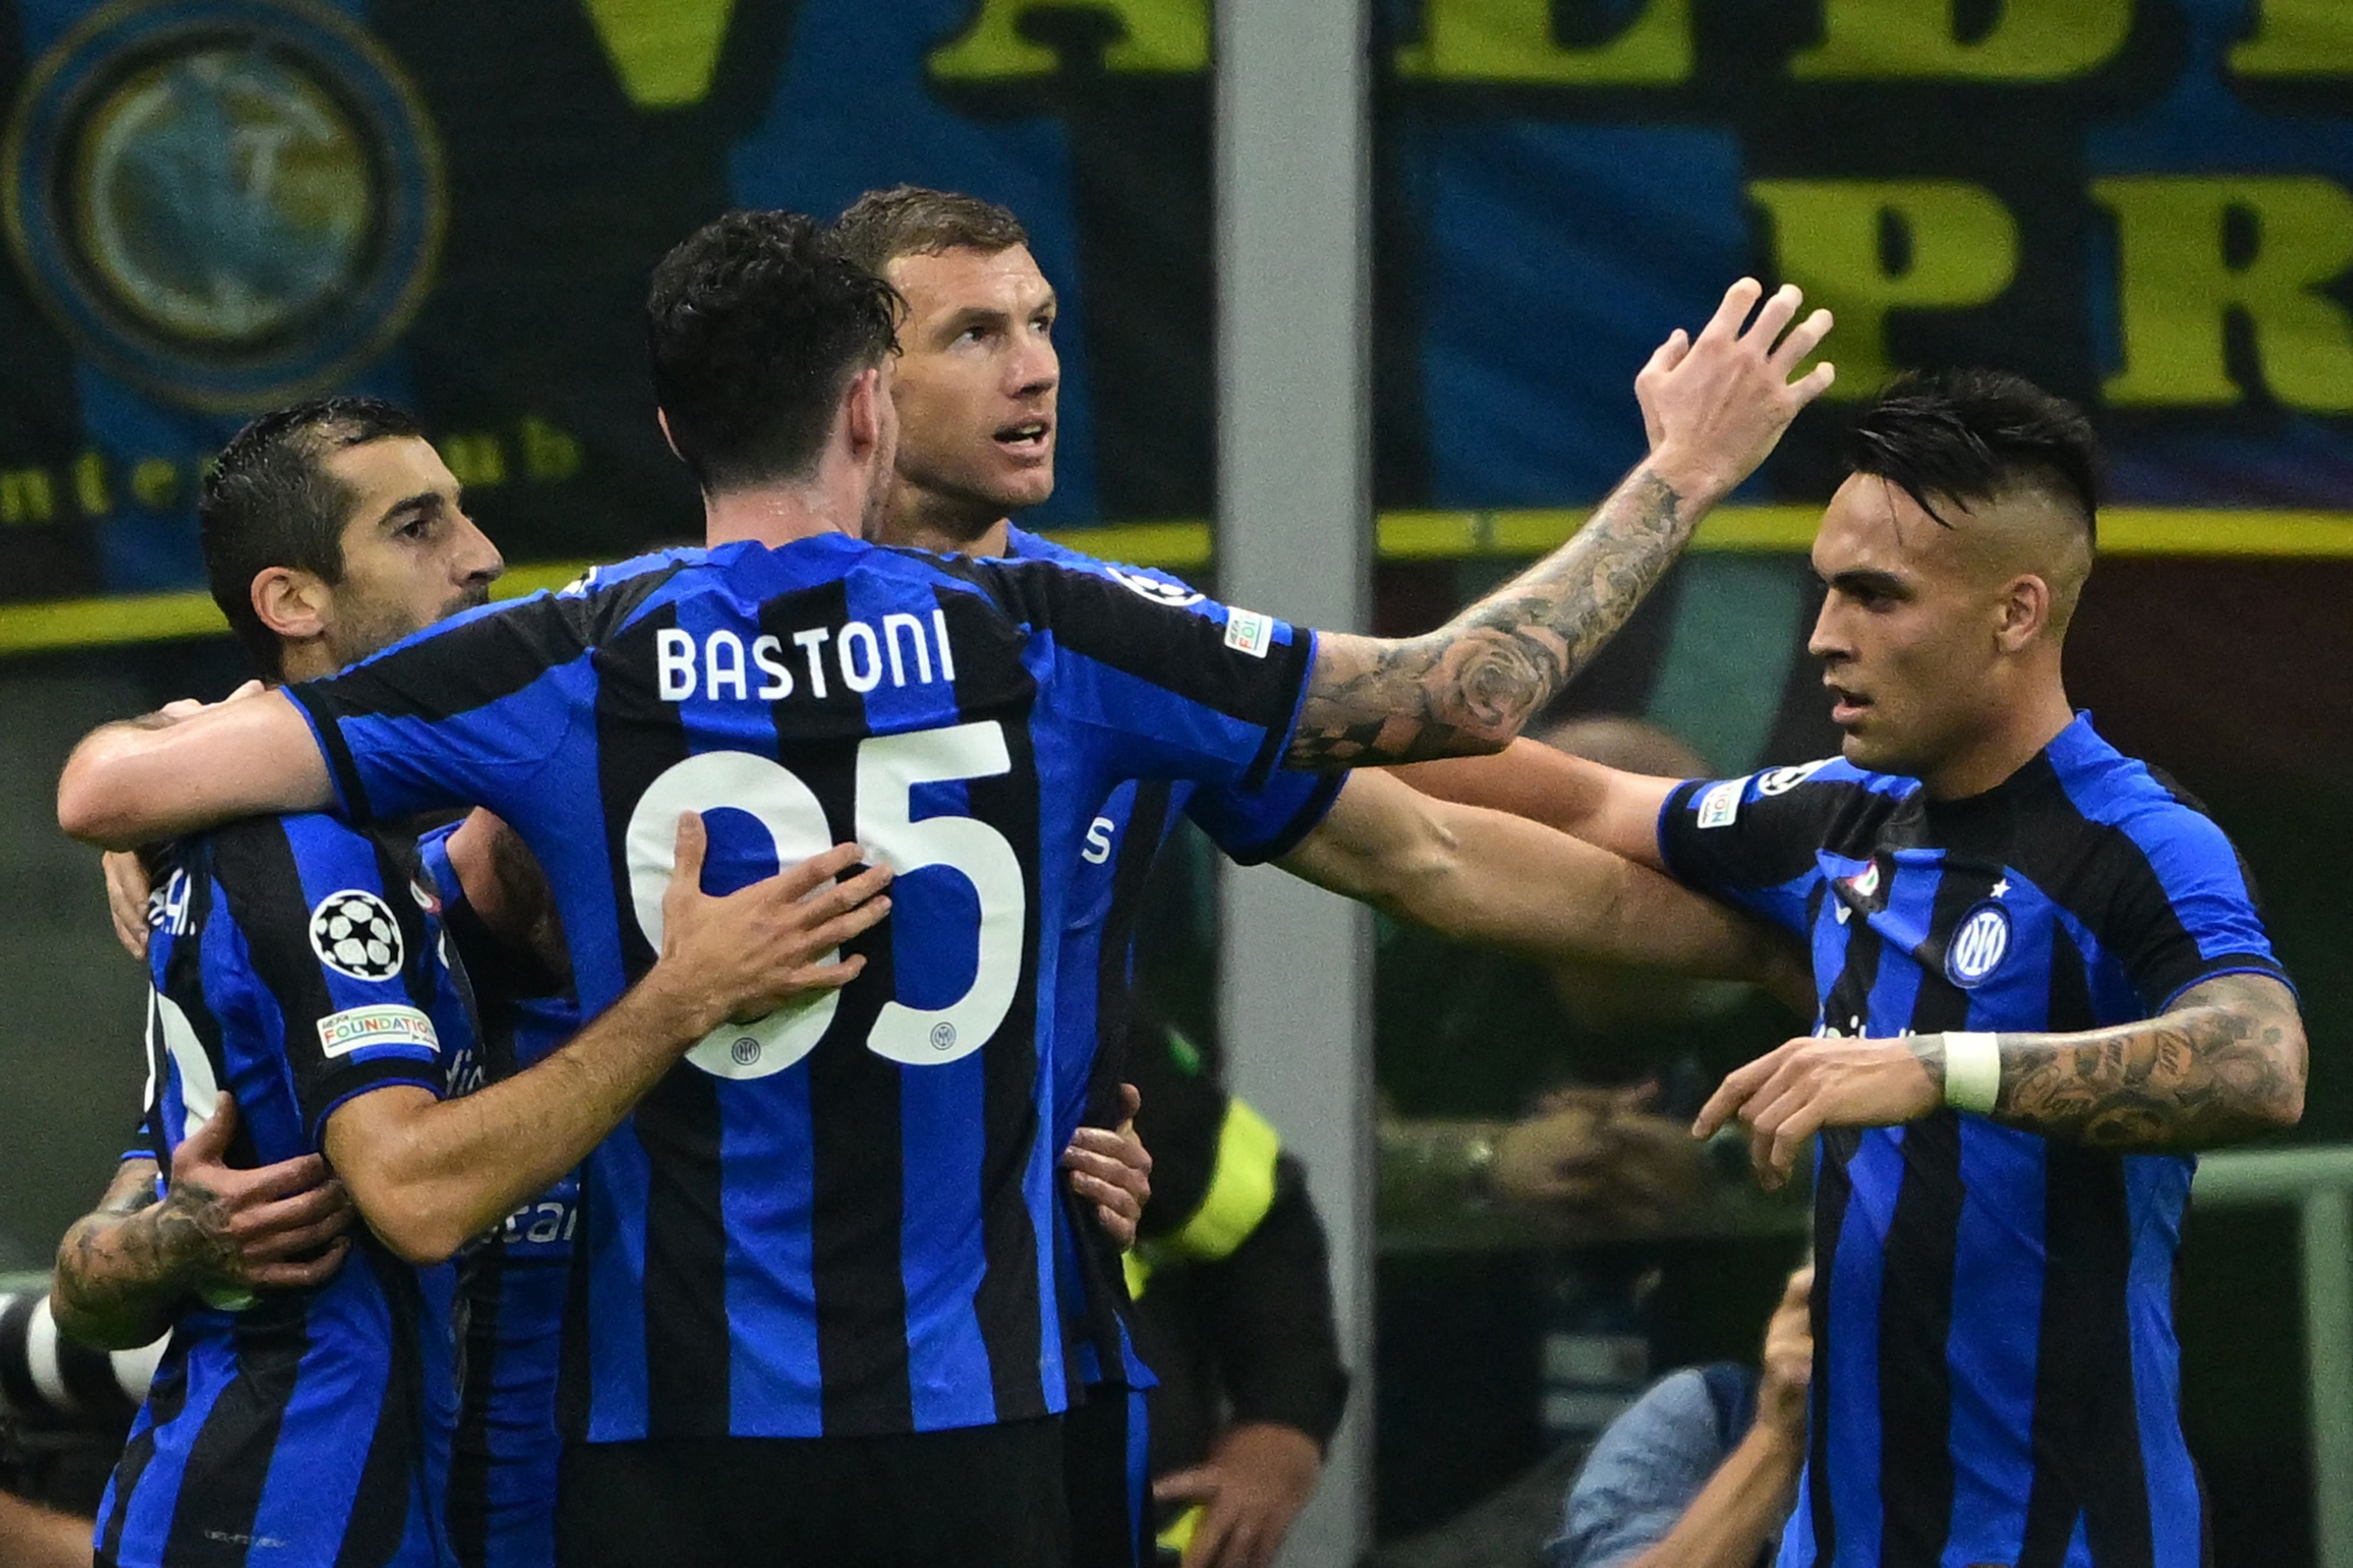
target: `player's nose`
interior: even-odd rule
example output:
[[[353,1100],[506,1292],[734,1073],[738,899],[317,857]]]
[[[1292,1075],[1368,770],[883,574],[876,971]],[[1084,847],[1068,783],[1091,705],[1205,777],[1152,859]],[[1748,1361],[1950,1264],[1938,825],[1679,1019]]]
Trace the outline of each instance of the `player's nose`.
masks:
[[[459,580],[466,584],[489,584],[502,574],[505,568],[502,555],[483,532],[468,518],[460,515],[458,561]]]

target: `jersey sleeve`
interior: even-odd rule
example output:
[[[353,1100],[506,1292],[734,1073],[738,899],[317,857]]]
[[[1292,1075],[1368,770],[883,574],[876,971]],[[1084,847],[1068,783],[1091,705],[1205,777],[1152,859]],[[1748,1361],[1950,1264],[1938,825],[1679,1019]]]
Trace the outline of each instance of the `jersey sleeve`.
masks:
[[[1820,874],[1815,855],[1835,814],[1868,777],[1835,759],[1733,779],[1687,781],[1672,790],[1661,812],[1658,829],[1661,856],[1670,874],[1683,883],[1788,929],[1803,931],[1809,893]]]
[[[2235,848],[2219,826],[2199,811],[2179,805],[2144,815],[2125,825],[2126,866],[2119,880],[2113,926],[2106,939],[2150,1015],[2161,1013],[2195,984],[2224,974],[2254,972],[2289,983],[2289,977],[2273,952],[2250,877]]]
[[[1277,769],[1259,790],[1218,785],[1195,791],[1186,805],[1187,815],[1235,862],[1247,866],[1279,859],[1294,848],[1328,814],[1347,775]]]
[[[522,793],[564,741],[594,684],[588,663],[592,608],[580,594],[543,594],[453,616],[333,677],[286,688],[311,725],[332,777],[343,816],[359,824],[474,804],[498,806]]]
[[[405,871],[370,840],[328,817],[311,816],[252,821],[216,835],[212,871],[230,920],[208,924],[207,940],[237,943],[251,983],[247,999],[253,1059],[230,1061],[231,1086],[246,1101],[248,1083],[280,1077],[290,1086],[308,1147],[317,1150],[332,1111],[353,1097],[390,1085],[411,1085],[442,1096],[447,1079],[443,1048],[462,1049],[466,1040],[445,1041],[436,1016],[445,977],[438,929],[427,921]],[[217,968],[234,967],[237,954],[224,952],[207,960]]]
[[[1262,614],[1201,599],[1182,605],[1121,577],[1039,561],[977,563],[980,579],[1041,646],[1051,664],[1042,701],[1100,739],[1112,773],[1123,776],[1190,778],[1205,784],[1262,788],[1288,746],[1314,658],[1314,635]]]

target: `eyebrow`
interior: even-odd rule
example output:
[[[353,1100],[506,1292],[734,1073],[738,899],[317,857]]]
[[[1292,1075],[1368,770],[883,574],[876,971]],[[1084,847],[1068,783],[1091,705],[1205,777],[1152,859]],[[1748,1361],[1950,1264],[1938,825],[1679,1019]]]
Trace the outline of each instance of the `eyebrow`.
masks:
[[[1868,569],[1852,569],[1826,578],[1817,570],[1812,572],[1813,581],[1825,588],[1847,592],[1866,591],[1887,595],[1909,595],[1912,587],[1905,579],[1893,573]]]
[[[434,511],[445,504],[445,499],[438,491],[427,490],[406,496],[387,508],[378,518],[379,525],[389,524],[411,513]]]

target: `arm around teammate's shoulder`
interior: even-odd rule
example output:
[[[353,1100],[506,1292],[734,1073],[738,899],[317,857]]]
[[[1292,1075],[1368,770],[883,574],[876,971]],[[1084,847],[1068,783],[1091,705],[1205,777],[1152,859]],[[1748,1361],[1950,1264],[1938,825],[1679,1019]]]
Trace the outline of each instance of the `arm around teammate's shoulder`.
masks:
[[[256,689],[249,698],[242,694],[181,718],[162,714],[104,725],[81,741],[69,757],[58,784],[59,826],[71,837],[108,848],[127,849],[248,816],[325,808],[335,802],[330,774],[310,726],[290,697]]]
[[[723,898],[699,889],[706,837],[699,816],[681,817],[675,868],[663,902],[662,954],[643,979],[561,1047],[527,1069],[458,1100],[441,1100],[415,1085],[387,1087],[344,1101],[327,1121],[323,1147],[371,1228],[394,1251],[414,1264],[438,1263],[577,1165],[703,1037],[731,1020],[756,1019],[797,998],[846,984],[864,968],[862,956],[826,957],[887,915],[889,870],[877,867],[839,882],[863,855],[857,846],[842,846]]]

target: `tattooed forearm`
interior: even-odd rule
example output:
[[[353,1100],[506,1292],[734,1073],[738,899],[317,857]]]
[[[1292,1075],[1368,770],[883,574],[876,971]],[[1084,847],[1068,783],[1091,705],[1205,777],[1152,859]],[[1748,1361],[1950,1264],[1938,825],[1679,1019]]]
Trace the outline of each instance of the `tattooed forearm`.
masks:
[[[52,1312],[61,1331],[77,1341],[107,1349],[127,1349],[148,1343],[166,1331],[184,1297],[234,1262],[235,1252],[216,1195],[193,1184],[175,1186],[169,1201],[156,1201],[153,1165],[147,1161],[129,1162],[98,1209],[71,1226],[60,1245],[51,1291]]]
[[[1705,505],[1692,503],[1647,466],[1635,469],[1567,544],[1440,629],[1420,637],[1395,640],[1325,635],[1287,761],[1301,767],[1377,764],[1497,750],[1505,744],[1588,665],[1659,580],[1688,538]]]
[[[2302,1114],[2306,1062],[2304,1030],[2292,997],[2279,982],[2257,975],[2229,975],[2186,992],[2172,1012],[2145,1022],[2073,1035],[2000,1035],[2001,1081],[1994,1119],[2016,1126],[2106,1148],[2202,1148],[2293,1125]]]

